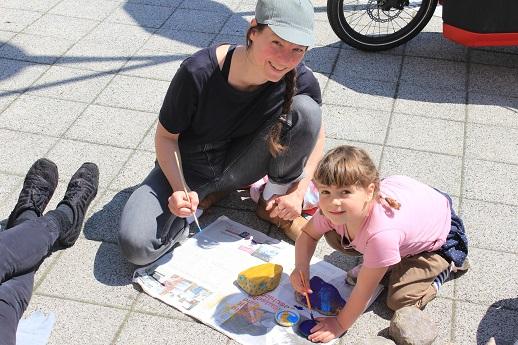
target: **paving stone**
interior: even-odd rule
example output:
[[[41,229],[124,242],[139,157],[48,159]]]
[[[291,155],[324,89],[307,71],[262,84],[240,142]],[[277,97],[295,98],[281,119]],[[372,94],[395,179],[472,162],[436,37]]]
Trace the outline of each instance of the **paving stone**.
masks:
[[[382,145],[364,143],[362,142],[356,142],[345,140],[339,140],[330,138],[326,138],[324,148],[324,153],[338,146],[347,145],[359,147],[367,151],[367,152],[375,164],[379,166],[380,161],[381,157]]]
[[[95,204],[91,206],[88,212],[88,218],[85,223],[83,231],[85,238],[90,239],[88,240],[107,242],[118,246],[118,235],[120,227],[120,220],[123,208],[133,189],[128,189],[117,191],[109,190],[105,193],[98,196]]]
[[[15,99],[19,97],[21,95],[17,93],[12,93],[12,94],[1,96],[0,97],[0,118],[3,111],[11,104],[15,101]]]
[[[390,113],[376,110],[355,108],[343,107],[328,105],[322,106],[323,120],[327,137],[338,139],[345,139],[357,141],[367,142],[375,144],[382,144],[385,139]]]
[[[95,105],[91,105],[85,110],[65,135],[66,138],[80,140],[85,139],[91,142],[110,145],[127,148],[136,148],[152,125],[156,118],[156,114],[123,109]],[[101,127],[104,130],[100,131]]]
[[[516,296],[518,285],[518,273],[514,268],[518,255],[514,253],[498,252],[490,250],[480,249],[472,246],[469,253],[471,268],[464,274],[456,278],[455,284],[456,284],[455,298],[459,300],[486,305],[490,305],[497,302],[503,307],[514,309],[518,310],[518,305],[516,301],[507,299],[511,296]],[[501,284],[496,284],[493,282],[501,282]]]
[[[466,198],[491,202],[504,203],[516,206],[518,205],[518,201],[511,189],[503,190],[504,186],[516,186],[518,183],[518,166],[502,163],[470,159],[466,159],[464,165],[464,185],[463,196]]]
[[[518,97],[518,91],[515,86],[518,81],[518,74],[516,69],[504,67],[500,67],[477,64],[470,64],[469,87],[469,92],[473,91],[492,95]]]
[[[219,344],[223,345],[227,343],[228,337],[210,328],[194,322],[187,322],[182,320],[166,318],[133,312],[125,324],[115,344],[146,343],[149,341],[149,334],[153,334],[153,341],[162,344],[194,344],[206,341],[210,339],[210,343],[215,345]],[[162,330],[157,333],[157,329]]]
[[[0,122],[2,126],[13,130],[29,132],[45,135],[56,136],[61,136],[76,119],[85,108],[87,104],[42,97],[37,97],[26,95],[22,95],[9,106],[0,116]],[[55,114],[59,116],[52,116]]]
[[[131,57],[138,47],[127,47],[115,45],[109,43],[83,39],[76,44],[69,50],[58,60],[57,65],[66,67],[113,73],[118,71]]]
[[[86,342],[91,345],[110,345],[117,332],[118,329],[123,322],[127,311],[113,308],[50,297],[34,295],[31,300],[28,309],[24,315],[28,315],[35,310],[40,310],[45,314],[53,312],[56,316],[56,321],[53,330],[49,339],[48,345],[55,345],[82,344]]]
[[[231,44],[236,45],[241,44],[239,45],[244,45],[246,44],[244,35],[234,35],[222,34],[217,36],[216,36],[212,42],[211,41],[211,45],[226,44]]]
[[[254,17],[253,15],[249,15],[243,16],[239,14],[232,14],[226,22],[221,30],[220,34],[227,35],[233,35],[243,37],[245,37],[251,21]]]
[[[356,50],[346,49],[342,49],[339,55],[335,69],[333,73],[341,77],[351,77],[372,80],[396,82],[400,73],[402,57],[400,56],[384,54],[373,54]]]
[[[330,47],[314,47],[305,54],[304,61],[306,65],[316,72],[327,73],[327,74],[332,73],[336,59],[340,50],[338,48]]]
[[[28,87],[48,69],[48,66],[40,65],[27,62],[10,60],[0,58],[0,90],[4,90],[7,92],[0,92],[0,97],[4,97],[13,95],[23,91]]]
[[[487,202],[467,199],[463,199],[463,208],[462,217],[471,246],[483,249],[505,252],[518,252],[518,243],[515,241],[509,241],[509,237],[518,227],[518,220],[515,216],[518,212],[518,207],[500,204],[495,204]]]
[[[133,77],[121,76],[116,76],[94,102],[101,105],[113,106],[118,107],[158,113],[162,104],[164,97],[169,86],[170,82],[153,80]]]
[[[158,6],[163,6],[175,8],[184,0],[129,0],[126,2],[131,3],[133,3],[146,4]]]
[[[465,63],[425,58],[411,57],[407,57],[402,68],[401,81],[409,82],[431,88],[450,89],[464,91],[466,90],[466,84],[467,76]]]
[[[23,178],[19,176],[0,173],[0,199],[2,203],[9,195],[17,192],[18,187],[22,185],[23,181]],[[1,219],[7,218],[10,214],[0,214]],[[10,206],[13,208],[14,204]]]
[[[167,32],[171,30],[175,31],[180,30],[200,32],[211,33],[219,33],[226,21],[231,16],[232,12],[213,12],[198,10],[185,9],[179,8],[172,15],[163,25],[163,29]]]
[[[176,73],[184,59],[190,56],[189,54],[173,54],[150,50],[142,49],[129,60],[124,66],[119,73],[124,75],[141,77],[144,78],[161,80],[170,82]]]
[[[144,151],[136,151],[126,163],[111,184],[109,188],[113,190],[121,190],[134,187],[140,184],[153,168],[154,169],[156,157],[155,153]]]
[[[332,74],[325,90],[323,93],[323,102],[327,104],[333,104],[337,105],[390,111],[392,107],[396,90],[396,84],[392,82],[387,82],[362,79],[358,79],[351,77],[342,77]]]
[[[387,144],[390,145],[420,150],[461,156],[463,152],[464,132],[464,124],[460,122],[449,121],[440,119],[425,118],[416,116],[395,113],[392,117]]]
[[[151,33],[145,28],[117,23],[103,22],[88,34],[83,39],[102,43],[110,46],[126,49],[130,51],[136,51],[148,40],[151,35]]]
[[[381,176],[387,176],[400,174],[410,176],[441,190],[453,196],[460,196],[461,172],[462,162],[460,157],[456,157],[433,153],[422,152],[405,149],[386,147],[381,164],[380,172]]]
[[[173,12],[175,8],[160,6],[156,6],[145,4],[125,3],[106,18],[106,21],[111,22],[133,25],[149,28],[159,28],[168,18]]]
[[[65,52],[72,46],[73,42],[64,39],[53,37],[47,37],[38,35],[26,34],[20,33],[7,44],[0,48],[0,57],[8,58],[41,63],[52,64]]]
[[[487,95],[475,92],[469,92],[468,117],[468,121],[482,124],[502,126],[513,128],[518,128],[518,98],[514,98],[506,96],[491,95]]]
[[[29,89],[30,94],[54,97],[74,101],[91,102],[107,84],[112,77],[107,74],[83,70],[53,66]]]
[[[456,303],[456,313],[454,323],[454,339],[460,344],[486,344],[492,336],[495,338],[497,344],[508,344],[512,345],[518,338],[518,331],[516,327],[518,323],[518,311],[506,309],[499,306],[489,306],[470,303],[460,301]]]
[[[155,152],[155,145],[154,141],[158,120],[156,120],[154,124],[148,132],[140,144],[138,148],[140,150],[144,150],[152,152]]]
[[[52,146],[56,143],[58,139],[34,134],[28,134],[24,133],[23,135],[15,131],[0,129],[0,142],[8,143],[9,150],[4,149],[0,150],[0,171],[6,173],[24,176],[33,162],[42,157],[47,153]]]
[[[315,47],[332,47],[339,48],[345,46],[342,42],[334,32],[331,27],[327,19],[323,21],[317,20],[314,23]]]
[[[101,20],[105,18],[116,9],[119,5],[117,2],[101,0],[63,0],[56,6],[52,8],[49,12],[53,14],[65,16],[97,20]]]
[[[140,293],[134,306],[133,305],[133,310],[140,313],[152,314],[152,315],[165,317],[169,318],[176,319],[188,322],[192,322],[194,319],[186,315],[169,305],[144,293]]]
[[[32,23],[42,16],[42,13],[38,12],[21,10],[17,9],[7,8],[2,8],[2,10],[0,13],[0,30],[3,30],[15,32],[20,32],[25,29],[28,25]],[[2,6],[4,6],[4,2],[2,2]]]
[[[83,36],[93,29],[99,23],[94,20],[69,17],[51,14],[45,14],[40,18],[29,26],[24,31],[25,33],[36,34],[47,36],[56,37],[73,41],[78,41]]]
[[[82,163],[88,161],[96,163],[99,167],[100,172],[99,183],[100,187],[106,187],[118,173],[126,160],[127,160],[131,152],[131,150],[71,140],[62,139],[48,154],[48,158],[54,161],[58,166],[60,170],[60,176],[70,178],[76,170],[80,167]]]
[[[496,51],[491,51],[480,49],[472,49],[470,53],[470,62],[473,64],[486,64],[490,65],[506,67],[515,68],[518,64],[518,54],[512,54],[508,52],[504,51],[500,49]],[[502,47],[493,47],[493,49],[497,49]],[[515,48],[514,46],[509,48]]]
[[[211,33],[205,33],[189,31],[171,30],[168,28],[164,27],[152,36],[145,44],[142,49],[153,51],[165,52],[176,55],[190,55],[196,52],[202,48],[208,46],[217,34]]]
[[[90,241],[89,240],[79,239],[74,246],[66,250],[60,257],[37,290],[37,294],[43,294],[95,304],[114,307],[129,308],[134,302],[138,293],[131,284],[131,278],[136,266],[129,263],[121,256],[117,245]],[[82,289],[76,289],[79,285]]]
[[[464,121],[466,116],[466,95],[464,91],[434,89],[409,82],[402,81],[399,86],[394,108],[394,112],[410,114],[456,121]]]
[[[453,42],[447,39],[439,32],[425,32],[423,31],[407,43],[405,53],[407,56],[430,57],[437,59],[442,59],[460,61],[467,61],[467,48],[459,44]]]
[[[466,150],[465,157],[472,159],[480,159],[504,162],[507,163],[518,164],[518,129],[507,128],[473,124],[468,124],[466,136]]]
[[[47,0],[49,1],[41,0],[3,0],[1,6],[8,8],[20,9],[45,12],[61,0]]]
[[[0,31],[0,47],[7,42],[14,36],[17,34],[13,32],[4,31]]]
[[[208,3],[204,0],[191,0],[189,1],[185,1],[181,3],[180,8],[189,9],[201,10],[213,12],[219,12],[228,13],[236,11],[240,4],[241,0],[212,0]]]

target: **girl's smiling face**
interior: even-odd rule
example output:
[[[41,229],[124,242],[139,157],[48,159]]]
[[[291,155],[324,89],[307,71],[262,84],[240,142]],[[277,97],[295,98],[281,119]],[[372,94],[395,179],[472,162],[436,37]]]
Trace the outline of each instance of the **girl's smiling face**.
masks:
[[[307,48],[284,40],[274,33],[268,26],[261,30],[252,30],[249,37],[252,42],[250,47],[251,57],[254,65],[263,72],[264,78],[272,82],[276,82],[282,79],[286,73],[295,68],[302,60]],[[251,24],[256,25],[255,18]]]
[[[319,192],[319,205],[320,209],[326,218],[328,218],[334,225],[343,225],[347,223],[354,222],[361,220],[365,217],[368,206],[372,200],[374,188],[374,183],[365,188],[358,186],[350,186],[342,187],[321,185],[317,183],[317,188]]]

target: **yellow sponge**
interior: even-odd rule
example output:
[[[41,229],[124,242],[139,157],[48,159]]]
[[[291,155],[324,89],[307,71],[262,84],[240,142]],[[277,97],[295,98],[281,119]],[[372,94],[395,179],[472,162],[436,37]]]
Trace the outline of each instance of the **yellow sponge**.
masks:
[[[250,295],[255,296],[260,295],[273,290],[279,285],[283,268],[279,265],[270,263],[263,264],[251,267],[243,271],[238,274],[237,284],[246,292]]]

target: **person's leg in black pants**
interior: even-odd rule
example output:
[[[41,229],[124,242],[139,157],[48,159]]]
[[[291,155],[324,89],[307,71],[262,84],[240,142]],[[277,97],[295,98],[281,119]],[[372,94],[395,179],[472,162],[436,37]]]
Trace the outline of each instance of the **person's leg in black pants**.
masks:
[[[48,212],[45,216],[41,216],[56,187],[58,179],[57,168],[54,163],[45,159],[39,159],[30,169],[25,179],[24,184],[17,203],[7,222],[7,229],[0,233],[0,345],[16,345],[16,332],[18,323],[30,300],[32,293],[35,273],[41,263],[53,250],[67,248],[74,244],[79,235],[86,210],[96,194],[98,183],[98,167],[92,163],[85,163],[74,175],[69,184],[64,198],[58,205],[56,210]]]

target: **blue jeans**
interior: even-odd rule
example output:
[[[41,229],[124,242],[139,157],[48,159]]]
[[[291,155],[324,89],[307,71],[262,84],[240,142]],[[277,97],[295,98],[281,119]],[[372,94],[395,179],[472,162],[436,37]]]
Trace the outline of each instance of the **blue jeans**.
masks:
[[[0,345],[16,345],[16,332],[19,321],[29,302],[32,295],[34,276],[40,264],[50,253],[53,245],[60,233],[59,224],[51,212],[42,217],[26,221],[9,229],[0,232]]]
[[[272,157],[268,150],[267,135],[271,127],[278,119],[273,119],[251,136],[200,145],[187,146],[180,143],[183,171],[186,181],[190,188],[198,193],[200,200],[212,192],[229,191],[252,184],[267,174],[274,183],[288,185],[301,179],[306,162],[316,143],[321,125],[321,111],[319,105],[307,95],[298,95],[293,98],[292,108],[283,130],[283,140],[288,150],[276,157]],[[160,167],[156,165],[139,187],[132,193],[123,210],[120,225],[119,242],[123,255],[131,262],[138,265],[146,265],[156,260],[171,248],[178,240],[187,236],[189,230],[186,221],[171,214],[168,208],[168,199],[173,191]]]

